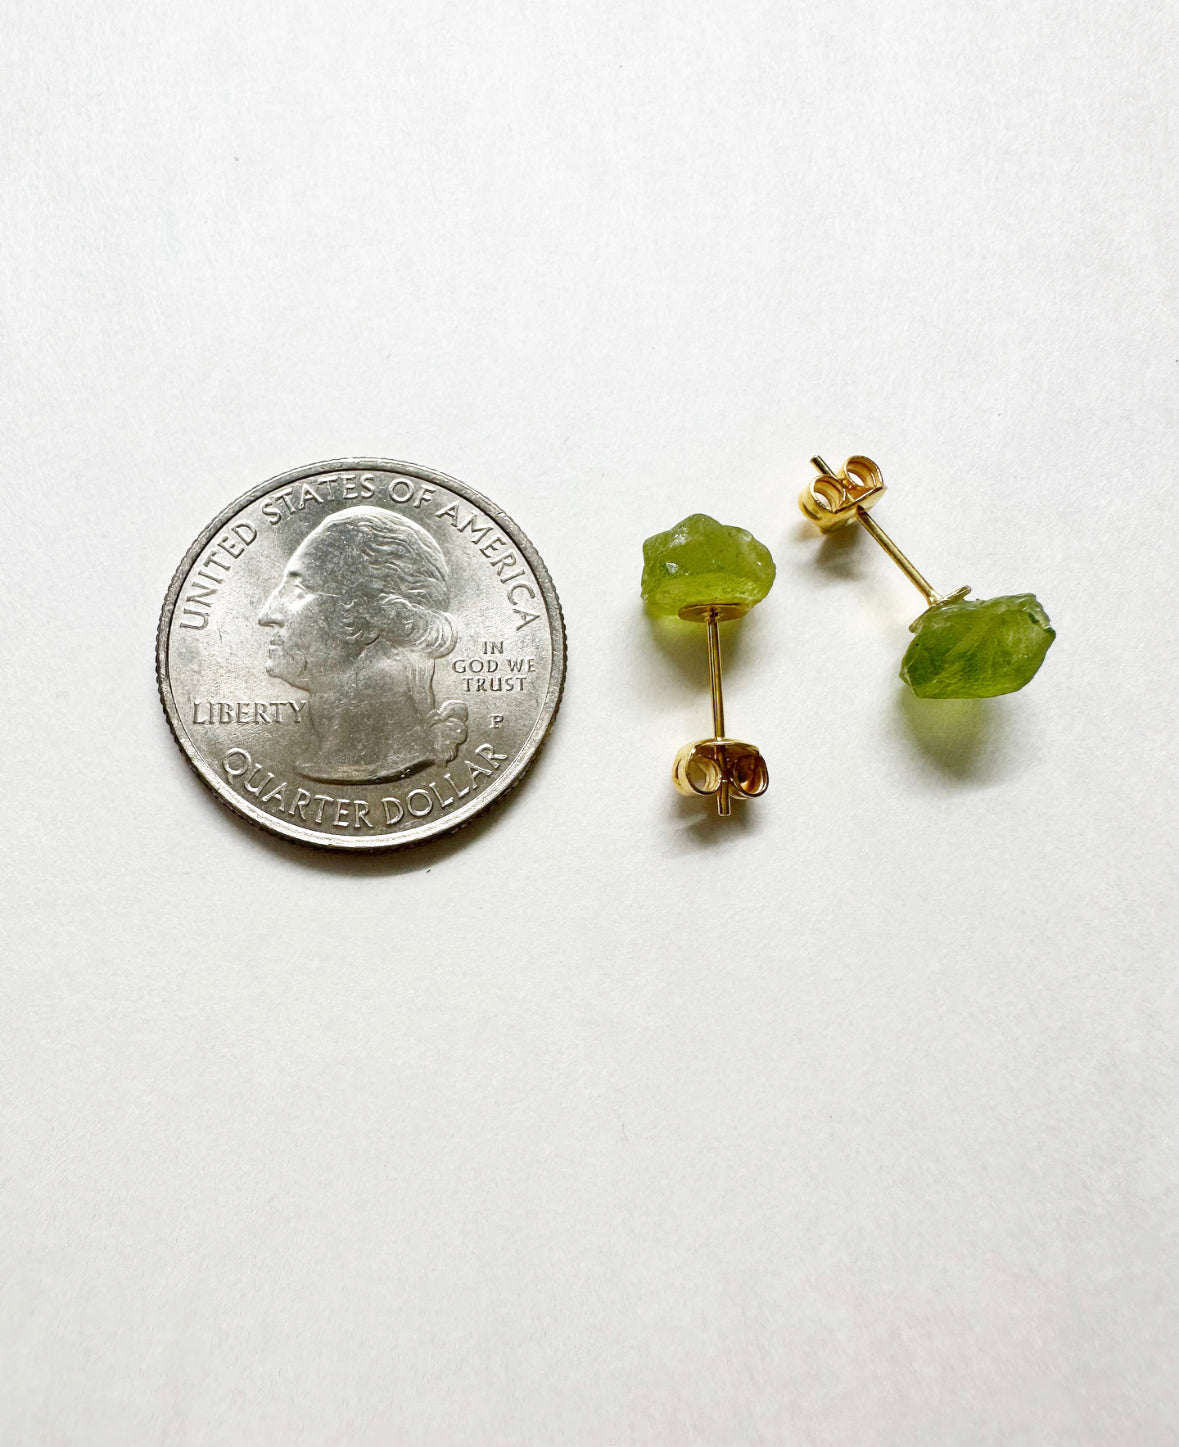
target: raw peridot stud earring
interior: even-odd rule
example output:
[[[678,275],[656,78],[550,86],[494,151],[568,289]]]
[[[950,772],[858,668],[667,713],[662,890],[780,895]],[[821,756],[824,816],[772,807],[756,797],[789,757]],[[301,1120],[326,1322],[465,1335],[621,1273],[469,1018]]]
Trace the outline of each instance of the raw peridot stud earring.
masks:
[[[1034,677],[1056,635],[1040,602],[1029,593],[966,602],[969,585],[949,595],[939,595],[868,513],[885,490],[879,466],[865,456],[850,457],[837,475],[820,456],[810,460],[819,473],[798,499],[803,513],[826,533],[858,520],[923,595],[929,607],[910,627],[915,636],[902,659],[900,675],[918,697],[956,699],[997,696],[1020,690]]]
[[[673,765],[673,781],[682,794],[715,797],[719,815],[731,814],[731,799],[752,799],[766,792],[769,770],[756,746],[725,737],[719,623],[741,617],[768,594],[776,574],[769,550],[744,529],[723,525],[705,514],[693,514],[668,531],[649,537],[643,545],[642,595],[653,614],[706,623],[714,736],[682,747]]]

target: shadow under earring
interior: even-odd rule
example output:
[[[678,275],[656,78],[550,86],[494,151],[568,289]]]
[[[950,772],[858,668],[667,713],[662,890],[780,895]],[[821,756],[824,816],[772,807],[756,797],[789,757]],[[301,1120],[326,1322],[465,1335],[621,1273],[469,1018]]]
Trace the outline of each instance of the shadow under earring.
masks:
[[[819,456],[810,459],[819,474],[799,496],[802,512],[825,533],[858,521],[900,568],[927,601],[927,609],[909,628],[915,636],[902,659],[900,676],[919,698],[958,699],[998,696],[1020,690],[1034,677],[1056,635],[1043,607],[1032,593],[968,601],[969,585],[945,596],[938,593],[868,513],[886,489],[878,465],[866,456],[852,456],[838,474]]]

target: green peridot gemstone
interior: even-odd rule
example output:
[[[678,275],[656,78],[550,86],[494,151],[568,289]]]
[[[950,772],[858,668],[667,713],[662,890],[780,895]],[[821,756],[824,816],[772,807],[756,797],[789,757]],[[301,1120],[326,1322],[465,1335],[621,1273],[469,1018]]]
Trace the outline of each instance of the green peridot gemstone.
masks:
[[[654,613],[674,617],[685,609],[727,604],[750,608],[767,596],[775,578],[775,566],[767,548],[743,528],[724,525],[701,513],[690,515],[668,531],[651,536],[643,544],[644,563],[641,588],[643,598]]]
[[[988,697],[1011,693],[1024,687],[1036,673],[1056,635],[1044,610],[1033,594],[1021,594],[974,601],[958,601],[930,608],[910,626],[915,636],[904,656],[899,675],[919,697],[950,699]]]

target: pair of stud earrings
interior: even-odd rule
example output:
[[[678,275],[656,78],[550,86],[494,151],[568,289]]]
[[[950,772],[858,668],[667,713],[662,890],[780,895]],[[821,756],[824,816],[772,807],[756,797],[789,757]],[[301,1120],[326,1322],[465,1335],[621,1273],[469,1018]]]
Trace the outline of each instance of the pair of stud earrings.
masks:
[[[900,676],[919,698],[958,699],[997,696],[1022,689],[1036,673],[1056,635],[1040,602],[1030,593],[967,601],[968,585],[946,596],[938,593],[868,513],[886,490],[879,466],[866,456],[850,457],[838,473],[819,456],[810,459],[818,474],[799,496],[801,510],[824,534],[858,521],[924,596],[927,607],[909,629],[915,635],[901,662]],[[646,539],[641,593],[652,612],[706,625],[714,735],[683,747],[676,756],[672,779],[681,793],[714,798],[720,815],[730,814],[732,801],[756,798],[768,789],[769,771],[757,747],[725,736],[719,623],[742,617],[769,593],[776,572],[769,550],[745,529],[721,524],[704,514],[693,514],[669,530]]]

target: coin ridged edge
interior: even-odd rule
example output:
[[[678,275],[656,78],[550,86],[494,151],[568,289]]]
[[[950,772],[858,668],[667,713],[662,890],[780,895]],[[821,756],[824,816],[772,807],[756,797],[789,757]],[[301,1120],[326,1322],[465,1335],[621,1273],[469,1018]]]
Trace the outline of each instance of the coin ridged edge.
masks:
[[[338,857],[349,854],[377,854],[429,844],[457,833],[500,806],[511,795],[531,769],[551,731],[563,697],[567,666],[567,641],[563,608],[551,576],[529,537],[511,515],[463,481],[423,465],[367,456],[326,460],[283,472],[252,488],[222,509],[194,540],[172,575],[158,619],[155,639],[157,692],[170,732],[184,759],[205,788],[225,807],[265,835],[279,838]],[[519,545],[540,585],[550,623],[553,648],[553,671],[540,715],[511,766],[516,768],[506,785],[491,800],[465,818],[419,837],[367,841],[322,840],[268,825],[248,812],[231,792],[207,775],[178,723],[178,714],[166,669],[171,622],[183,583],[209,540],[239,512],[280,485],[292,483],[325,471],[369,470],[391,471],[450,489],[493,518]]]

